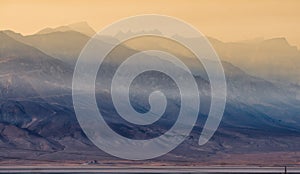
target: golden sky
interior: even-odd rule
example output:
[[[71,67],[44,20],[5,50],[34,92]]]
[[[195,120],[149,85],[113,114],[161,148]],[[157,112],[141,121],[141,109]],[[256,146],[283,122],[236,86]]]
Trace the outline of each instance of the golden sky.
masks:
[[[122,0],[50,0],[0,0],[0,30],[10,29],[23,34],[32,34],[46,27],[54,27],[82,21],[86,21],[97,31],[113,22],[122,18],[140,14],[160,14],[167,15],[182,19],[198,28],[203,34],[214,37],[223,41],[232,41],[245,40],[260,37],[270,38],[275,37],[286,37],[291,44],[296,45],[300,48],[300,0],[217,0],[207,0],[203,1],[199,0]]]

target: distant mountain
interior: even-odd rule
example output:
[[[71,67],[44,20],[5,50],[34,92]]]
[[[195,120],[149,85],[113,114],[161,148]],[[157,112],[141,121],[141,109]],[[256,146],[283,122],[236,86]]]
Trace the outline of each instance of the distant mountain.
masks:
[[[213,38],[208,38],[222,60],[229,62],[251,75],[265,79],[265,80],[279,82],[286,85],[293,84],[300,84],[300,52],[296,47],[289,44],[285,38],[275,38],[266,40],[262,38],[246,41],[226,43]],[[6,31],[6,34],[19,41],[37,48],[47,54],[71,65],[74,66],[79,55],[82,49],[89,39],[89,37],[78,32],[67,30],[64,32],[58,32],[54,30],[50,33],[25,36],[10,31]],[[121,32],[117,33],[118,37],[124,37],[131,36],[133,33],[129,31],[127,32]],[[150,32],[154,34],[159,34],[159,31],[155,31]],[[191,41],[193,41],[193,38],[185,38]],[[164,46],[163,42],[158,45]],[[113,38],[107,40],[112,40],[114,43]],[[139,47],[143,47],[141,43]],[[181,50],[176,51],[181,53]],[[179,35],[173,37],[180,37]]]
[[[19,42],[2,32],[0,32],[0,38],[2,42],[0,44],[0,75],[1,85],[4,87],[0,95],[4,97],[21,97],[20,94],[24,97],[34,96],[38,94],[42,95],[46,95],[50,94],[55,91],[56,95],[58,91],[62,92],[67,89],[70,89],[71,80],[72,72],[72,68],[67,65],[59,60],[49,56],[45,54],[37,49]]]
[[[11,31],[5,31],[6,34],[18,41],[36,48],[48,55],[67,63],[70,65],[74,66],[79,55],[81,51],[81,50],[89,39],[89,37],[85,35],[75,31],[55,32],[50,33],[46,34],[31,35],[27,36],[23,36],[19,34],[15,33]]]
[[[284,84],[292,83],[293,84],[300,84],[300,52],[297,47],[289,44],[286,38],[273,38],[269,39],[259,38],[237,42],[228,42],[228,43],[220,41],[211,37],[208,38],[208,39],[222,60],[229,62],[236,66],[240,68],[247,73],[251,75],[259,77],[267,80],[272,81],[280,82]],[[136,33],[131,32],[133,31],[124,32],[120,32],[116,34],[119,38],[123,38],[131,36]],[[146,33],[156,34],[160,34],[160,31],[153,30]],[[191,42],[195,41],[195,38],[184,38],[184,39]],[[174,38],[179,37],[183,37],[177,34],[172,37]],[[140,48],[144,46],[143,44],[140,44]],[[163,43],[156,43],[162,45],[163,47]],[[141,34],[145,32],[138,32]],[[179,49],[178,52],[182,52]]]
[[[121,40],[132,37],[133,36],[137,34],[141,35],[146,34],[151,34],[156,35],[156,34],[160,35],[162,34],[159,30],[155,30],[147,31],[148,32],[142,31],[134,32],[130,30],[125,32],[120,30],[118,33],[117,32],[115,36],[117,36],[115,37]]]
[[[77,22],[79,23],[75,23],[64,26],[60,26],[55,28],[46,28],[36,33],[37,34],[47,34],[55,32],[61,32],[72,31],[76,31],[83,34],[88,35],[86,36],[90,37],[97,33],[89,26],[87,22]]]
[[[285,38],[276,38],[264,40],[260,39],[255,40],[246,42],[239,42],[225,43],[212,38],[210,38],[210,42],[214,47],[221,58],[221,59],[229,62],[237,66],[252,75],[263,78],[267,80],[275,81],[283,83],[289,83],[300,84],[300,52],[295,46],[291,46]]]

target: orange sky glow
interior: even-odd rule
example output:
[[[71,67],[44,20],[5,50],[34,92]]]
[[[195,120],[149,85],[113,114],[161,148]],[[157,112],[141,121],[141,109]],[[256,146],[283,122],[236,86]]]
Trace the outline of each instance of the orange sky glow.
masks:
[[[134,15],[145,14],[160,14],[172,16],[183,20],[195,26],[203,33],[208,36],[214,37],[223,41],[235,41],[251,39],[259,37],[269,38],[276,37],[286,37],[292,45],[297,45],[300,49],[300,1],[294,0],[281,1],[277,0],[207,0],[203,1],[199,0],[167,0],[163,1],[155,0],[148,1],[134,0],[118,0],[100,1],[92,0],[88,1],[84,0],[25,0],[21,1],[13,0],[0,0],[0,30],[12,30],[26,35],[34,33],[46,27],[55,27],[77,22],[86,21],[97,31],[109,24],[120,19]]]

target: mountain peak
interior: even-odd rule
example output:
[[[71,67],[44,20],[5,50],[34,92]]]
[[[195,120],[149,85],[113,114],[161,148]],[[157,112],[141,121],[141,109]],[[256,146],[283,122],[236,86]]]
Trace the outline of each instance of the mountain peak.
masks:
[[[79,22],[67,25],[69,26],[66,26],[74,30],[91,37],[92,36],[95,34],[96,34],[96,33],[89,24],[85,21],[81,22]]]
[[[297,51],[298,53],[298,49],[297,46],[291,45],[286,38],[282,37],[276,37],[278,38],[273,38],[265,40],[264,41],[260,43],[262,47],[268,49],[280,51],[279,50],[286,52],[286,51],[290,51],[294,52]]]
[[[264,44],[279,45],[285,45],[290,46],[290,45],[285,37],[277,37],[279,38],[274,38],[268,39],[263,41]]]
[[[96,32],[91,28],[87,22],[83,21],[84,22],[80,22],[69,24],[70,25],[61,26],[54,28],[49,28],[49,27],[42,30],[36,33],[37,34],[48,34],[53,32],[57,32],[74,31],[84,34],[90,37],[94,35]]]
[[[0,42],[0,58],[2,58],[18,56],[22,55],[22,57],[32,57],[32,55],[34,55],[37,57],[42,55],[43,53],[38,50],[38,49],[31,47],[16,40],[12,37],[8,35],[5,31],[1,31],[0,34],[0,40],[3,42]],[[13,33],[7,32],[11,34]],[[34,54],[33,53],[34,51]]]
[[[0,31],[5,34],[6,34],[6,35],[11,37],[14,38],[18,38],[24,36],[20,33],[17,33],[11,30],[2,30],[4,31]]]

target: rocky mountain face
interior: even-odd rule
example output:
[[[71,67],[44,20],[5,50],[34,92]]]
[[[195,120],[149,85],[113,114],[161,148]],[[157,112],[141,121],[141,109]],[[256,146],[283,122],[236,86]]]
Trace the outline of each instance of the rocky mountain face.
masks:
[[[21,147],[24,142],[21,135],[24,135],[27,140],[32,139],[26,144],[33,148],[40,148],[33,145],[40,142],[45,144],[44,151],[47,147],[51,149],[58,145],[56,149],[62,149],[62,145],[58,143],[49,143],[53,140],[47,140],[46,136],[59,132],[58,136],[68,131],[61,129],[61,128],[68,129],[68,127],[61,126],[59,129],[55,128],[51,131],[52,127],[45,126],[56,120],[61,120],[63,125],[70,124],[76,124],[76,119],[69,116],[68,113],[72,112],[71,105],[71,86],[72,69],[66,64],[43,53],[37,49],[21,43],[1,32],[0,35],[1,41],[0,50],[0,109],[0,119],[3,124],[2,126],[7,134],[9,130],[16,131],[16,135],[15,133],[5,135],[2,143],[12,143]],[[31,142],[33,144],[27,144]]]
[[[3,150],[0,155],[3,160],[14,159],[55,161],[96,159],[101,161],[114,159],[96,148],[86,137],[77,122],[72,103],[71,90],[71,84],[74,62],[82,47],[88,39],[86,35],[73,31],[58,31],[29,36],[22,36],[8,31],[0,33],[0,146]],[[219,128],[215,135],[208,144],[201,146],[197,145],[198,138],[205,122],[210,105],[210,91],[209,82],[205,73],[200,73],[195,76],[201,95],[201,107],[198,121],[191,134],[184,143],[169,154],[155,160],[162,161],[173,159],[178,160],[200,162],[207,160],[215,161],[219,158],[232,154],[286,151],[295,151],[299,150],[297,141],[299,137],[299,123],[300,103],[297,93],[300,88],[296,85],[290,87],[250,75],[241,69],[242,65],[235,66],[230,63],[223,61],[228,89],[227,103],[223,119]],[[171,103],[167,118],[157,127],[138,127],[120,121],[107,100],[110,96],[108,92],[99,90],[96,97],[100,100],[99,104],[108,117],[107,121],[114,130],[127,137],[138,139],[146,138],[144,132],[148,132],[152,137],[165,132],[181,104],[177,101],[176,87],[165,77],[151,72],[140,77],[133,86],[135,92],[131,99],[135,109],[141,112],[146,112],[148,98],[140,97],[152,91],[150,78],[161,83],[159,87],[168,92]],[[135,51],[131,48],[123,47],[123,52]],[[112,69],[108,68],[106,73],[110,74]],[[110,63],[110,67],[117,66]],[[100,74],[105,78],[107,74]],[[64,49],[70,49],[66,53]],[[267,44],[278,44],[273,42]]]

